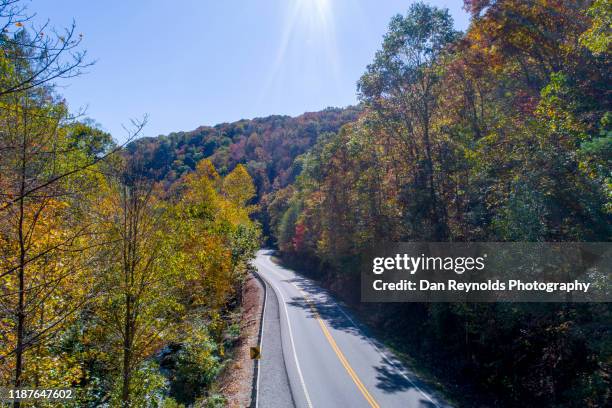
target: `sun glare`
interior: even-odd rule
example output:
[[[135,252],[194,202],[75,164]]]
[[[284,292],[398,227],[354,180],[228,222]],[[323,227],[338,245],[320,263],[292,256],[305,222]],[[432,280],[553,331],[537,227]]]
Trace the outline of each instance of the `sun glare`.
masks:
[[[330,4],[329,0],[297,0],[297,3],[300,3],[299,6],[302,7],[305,13],[303,13],[312,17],[317,18],[324,22],[327,18],[330,10]]]
[[[293,47],[301,47],[314,44],[324,51],[329,69],[337,76],[339,72],[337,47],[331,0],[290,0],[285,19],[283,31],[275,60],[270,71],[260,99],[264,97],[281,72],[283,64],[287,62],[288,50]],[[307,43],[299,43],[300,40]]]

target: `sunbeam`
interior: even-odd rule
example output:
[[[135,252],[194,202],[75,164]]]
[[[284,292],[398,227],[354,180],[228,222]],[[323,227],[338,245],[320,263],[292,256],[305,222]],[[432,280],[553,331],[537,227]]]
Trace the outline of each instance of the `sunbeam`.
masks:
[[[283,65],[287,63],[289,49],[297,45],[298,40],[304,41],[308,44],[314,44],[324,50],[325,58],[321,63],[327,63],[335,78],[339,78],[340,72],[336,42],[336,38],[331,0],[291,0],[285,19],[284,27],[276,54],[258,100],[258,105],[263,101],[273,85],[283,77],[282,72]]]

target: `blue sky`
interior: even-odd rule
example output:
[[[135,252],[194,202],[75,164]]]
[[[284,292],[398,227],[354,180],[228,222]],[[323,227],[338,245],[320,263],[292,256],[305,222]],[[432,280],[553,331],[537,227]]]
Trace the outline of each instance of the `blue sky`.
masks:
[[[73,19],[84,36],[83,45],[96,64],[85,75],[63,83],[60,92],[65,95],[72,109],[87,107],[87,114],[119,140],[126,137],[122,125],[147,113],[150,119],[143,134],[151,136],[225,122],[274,114],[297,115],[306,111],[315,111],[330,106],[344,106],[356,103],[356,82],[378,49],[391,17],[398,13],[405,13],[412,1],[406,0],[165,0],[118,0],[96,1],[68,0],[30,0],[28,10],[36,13],[38,22],[47,18],[57,27],[69,25]],[[461,7],[462,0],[428,1],[433,5],[449,8],[459,30],[466,30],[468,17]]]

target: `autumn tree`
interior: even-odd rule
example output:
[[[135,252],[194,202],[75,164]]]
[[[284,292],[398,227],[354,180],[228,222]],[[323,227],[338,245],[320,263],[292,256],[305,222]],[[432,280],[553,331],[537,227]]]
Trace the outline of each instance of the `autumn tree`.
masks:
[[[4,347],[1,357],[6,374],[12,370],[13,385],[18,386],[24,383],[24,374],[29,382],[41,377],[42,371],[37,373],[34,365],[25,366],[25,352],[42,351],[48,339],[74,319],[79,310],[91,297],[89,249],[92,245],[90,224],[86,215],[86,201],[97,180],[96,173],[73,171],[87,163],[92,163],[110,147],[109,136],[81,124],[80,136],[73,132],[66,106],[45,89],[38,88],[27,91],[13,92],[2,97],[0,117],[4,129],[0,137],[0,160],[2,195],[2,208],[0,212],[0,238],[2,245],[1,281],[3,314],[6,324],[3,328]],[[86,150],[79,148],[79,143],[87,138],[100,141],[97,148]]]
[[[73,26],[63,32],[56,32],[47,23],[41,28],[33,28],[20,2],[7,0],[0,3],[0,17],[4,28],[0,36],[0,120],[2,127],[0,134],[0,248],[1,333],[2,351],[0,357],[3,381],[18,386],[28,384],[63,385],[71,383],[81,376],[81,369],[73,357],[55,358],[51,351],[58,336],[72,325],[96,295],[93,279],[94,262],[93,249],[105,244],[92,227],[88,205],[101,178],[98,165],[118,151],[110,136],[76,115],[70,114],[64,100],[57,95],[53,81],[78,76],[88,64]]]
[[[143,362],[164,344],[172,339],[173,331],[180,320],[181,308],[173,291],[177,286],[176,274],[164,262],[169,257],[167,241],[164,236],[165,226],[165,215],[155,191],[153,183],[139,175],[128,165],[123,165],[108,178],[96,208],[97,230],[112,244],[101,248],[98,256],[105,259],[97,275],[100,294],[96,302],[94,332],[103,356],[115,369],[118,377],[112,397],[115,404],[127,407],[143,404],[136,396],[143,384],[134,382],[134,374]]]
[[[209,160],[202,160],[196,165],[196,170],[179,181],[175,187],[180,193],[173,208],[174,230],[174,239],[177,250],[176,266],[185,279],[185,301],[194,308],[206,306],[208,313],[215,314],[223,310],[232,295],[236,294],[244,277],[248,260],[252,257],[257,246],[258,228],[249,218],[254,208],[248,205],[255,193],[252,180],[243,166],[238,166],[224,178],[219,175]]]
[[[377,52],[373,63],[369,65],[366,72],[359,81],[359,96],[366,106],[380,117],[379,128],[381,133],[400,142],[405,153],[404,161],[412,165],[409,176],[413,178],[414,188],[408,192],[407,203],[414,203],[406,209],[416,225],[422,217],[429,221],[419,233],[429,235],[434,239],[445,239],[448,235],[446,224],[446,213],[438,195],[434,163],[439,160],[436,155],[432,123],[437,112],[440,91],[439,78],[435,65],[439,56],[448,44],[457,39],[457,32],[453,30],[452,20],[447,10],[442,10],[428,6],[422,3],[417,3],[411,6],[406,16],[396,15],[391,21],[381,49]],[[426,196],[420,196],[421,191],[426,192]]]

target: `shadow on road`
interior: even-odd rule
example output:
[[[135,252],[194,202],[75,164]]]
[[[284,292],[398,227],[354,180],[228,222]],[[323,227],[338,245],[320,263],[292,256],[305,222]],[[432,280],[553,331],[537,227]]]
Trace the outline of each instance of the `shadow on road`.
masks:
[[[377,387],[387,393],[392,393],[400,391],[404,391],[415,388],[413,384],[412,384],[394,368],[387,364],[376,367],[374,367],[377,373],[376,378],[378,382]]]

